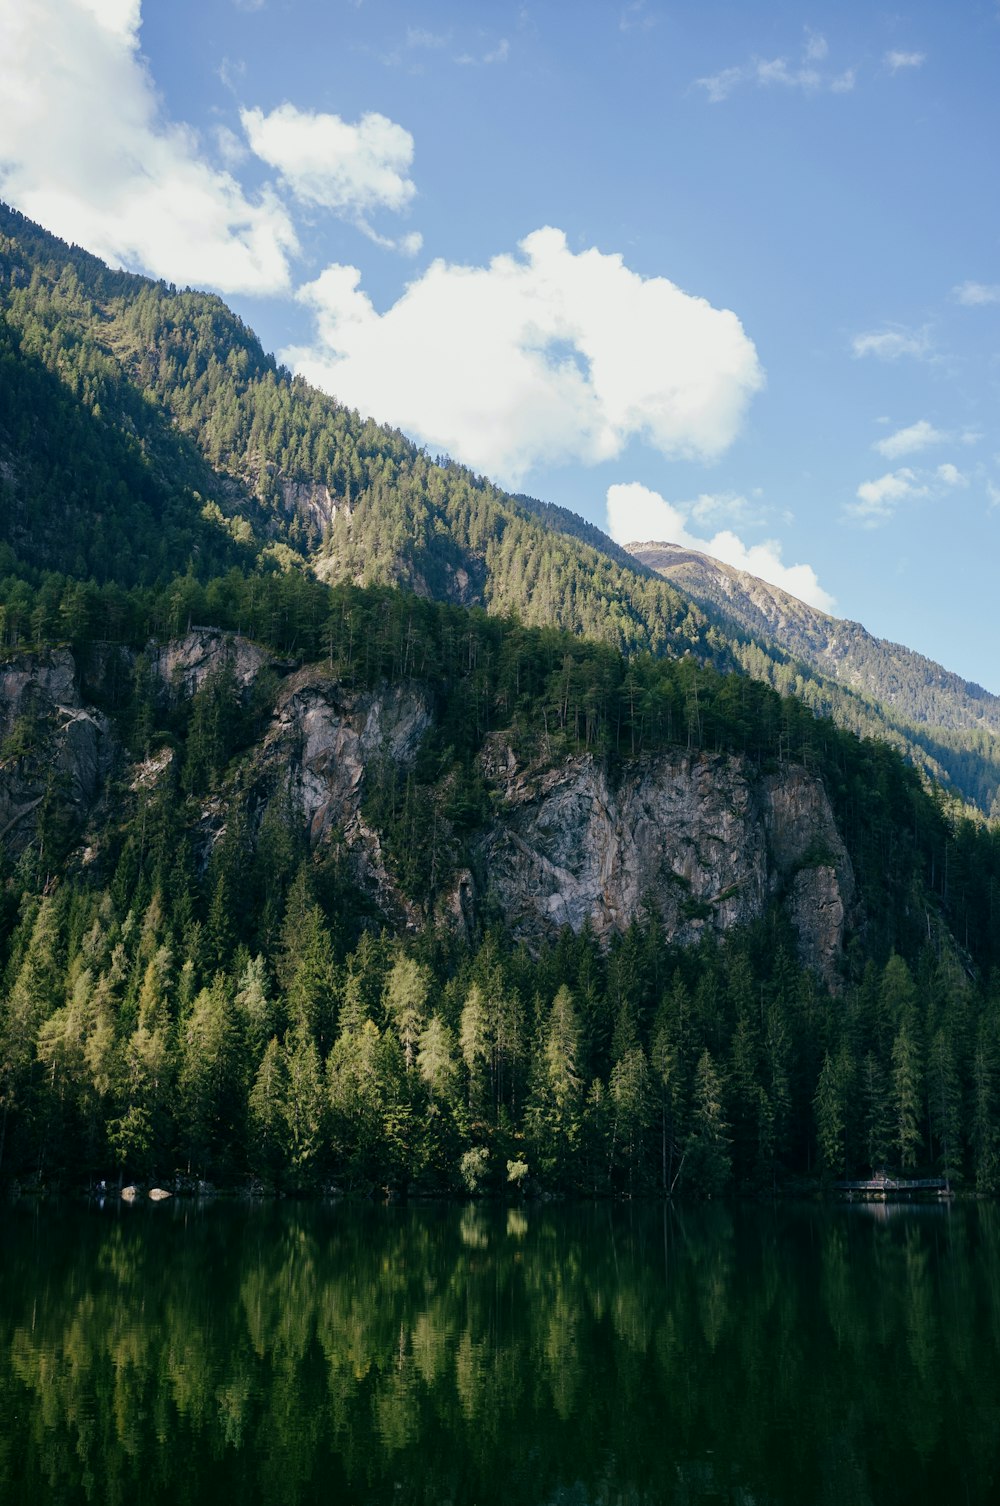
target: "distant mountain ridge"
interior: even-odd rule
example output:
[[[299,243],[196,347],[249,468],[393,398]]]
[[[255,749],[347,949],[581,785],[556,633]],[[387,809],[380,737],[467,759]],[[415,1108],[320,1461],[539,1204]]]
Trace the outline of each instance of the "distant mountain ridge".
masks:
[[[861,623],[832,616],[808,605],[777,586],[706,555],[672,543],[648,542],[625,546],[640,563],[660,574],[727,630],[776,647],[827,680],[835,681],[884,714],[888,722],[902,733],[916,736],[926,750],[939,759],[950,780],[963,788],[961,757],[973,750],[992,767],[1000,769],[1000,698],[909,648],[874,636]],[[972,797],[989,807],[996,794],[984,802],[985,789]],[[973,739],[954,735],[971,732]]]
[[[772,584],[708,556],[667,542],[626,545],[628,552],[712,612],[721,611],[751,634],[767,638],[863,695],[877,699],[913,721],[948,727],[987,727],[1000,733],[1000,698],[907,647],[872,635],[861,623],[822,612]]]

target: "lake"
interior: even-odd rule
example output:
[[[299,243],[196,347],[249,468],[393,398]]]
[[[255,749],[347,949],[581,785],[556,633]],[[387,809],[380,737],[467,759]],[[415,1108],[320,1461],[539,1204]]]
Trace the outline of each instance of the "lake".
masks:
[[[644,1506],[648,1503],[986,1503],[1000,1498],[1000,1209],[992,1205],[796,1207],[615,1205],[431,1206],[204,1202],[93,1206],[21,1200],[0,1207],[0,1501],[10,1503],[355,1503],[535,1506]]]

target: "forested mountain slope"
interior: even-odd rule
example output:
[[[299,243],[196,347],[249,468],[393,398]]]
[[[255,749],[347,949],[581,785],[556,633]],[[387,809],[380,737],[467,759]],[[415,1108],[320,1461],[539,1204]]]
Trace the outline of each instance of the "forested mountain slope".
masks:
[[[197,619],[256,616],[256,637],[201,627],[161,641],[148,630],[175,612],[175,584],[129,593],[126,640],[9,652],[0,668],[0,1177],[260,1178],[268,1185],[473,1191],[526,1186],[597,1192],[768,1190],[798,1176],[883,1164],[938,1169],[992,1191],[1000,1180],[1000,1021],[993,978],[1000,955],[1000,846],[995,832],[951,820],[892,749],[857,739],[756,682],[684,659],[624,658],[608,646],[394,591],[322,586],[302,575],[229,576],[219,585],[186,582],[184,604]]]
[[[1000,890],[997,830],[962,818],[885,744],[858,739],[784,692],[803,677],[794,659],[727,629],[573,515],[504,492],[290,378],[220,300],[113,272],[3,209],[0,239],[0,1177],[255,1175],[275,1185],[458,1189],[531,1185],[603,1192],[772,1188],[792,1176],[879,1164],[945,1169],[991,1191],[1000,1183]],[[837,718],[895,736],[879,713],[843,685],[815,680]]]
[[[0,205],[0,601],[10,642],[30,634],[28,596],[47,572],[121,586],[158,583],[180,574],[203,580],[231,567],[266,572],[309,568],[331,583],[389,584],[597,637],[627,652],[696,656],[721,668],[741,668],[861,735],[883,736],[928,774],[988,811],[1000,781],[991,706],[960,703],[957,677],[927,678],[918,655],[892,659],[867,652],[868,673],[849,675],[834,655],[809,660],[817,634],[797,612],[729,612],[692,576],[685,594],[576,515],[526,497],[511,496],[460,466],[432,460],[397,432],[360,417],[282,370],[220,299],[117,272]],[[112,598],[92,627],[99,636],[116,637],[120,610]],[[45,588],[57,614],[75,611],[51,577]],[[922,716],[916,705],[914,667],[925,686]],[[843,628],[871,649],[863,629]]]
[[[192,567],[203,576],[242,549],[284,568],[308,560],[325,580],[399,584],[438,597],[518,612],[524,622],[551,623],[604,639],[624,648],[723,654],[701,614],[656,575],[549,530],[513,498],[458,465],[434,462],[397,432],[363,419],[280,368],[220,299],[117,273],[0,206],[0,335],[4,339],[0,413],[2,532],[21,564],[126,583]],[[58,463],[45,473],[44,455],[76,457],[69,477]],[[97,544],[86,547],[87,528],[96,525]]]

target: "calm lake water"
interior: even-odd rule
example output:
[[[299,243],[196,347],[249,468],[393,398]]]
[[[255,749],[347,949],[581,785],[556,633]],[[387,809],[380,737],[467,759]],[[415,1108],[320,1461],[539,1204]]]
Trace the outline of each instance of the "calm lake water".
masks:
[[[708,1208],[275,1205],[171,1203],[154,1206],[0,1205],[0,1502],[138,1503],[491,1503],[572,1506],[660,1503],[982,1503],[1000,1500],[1000,1208]]]

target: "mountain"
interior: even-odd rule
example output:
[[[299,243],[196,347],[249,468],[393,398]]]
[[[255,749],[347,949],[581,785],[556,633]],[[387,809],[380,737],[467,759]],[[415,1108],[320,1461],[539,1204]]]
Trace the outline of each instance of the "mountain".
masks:
[[[730,611],[694,578],[665,577],[568,510],[505,492],[460,466],[432,460],[395,430],[367,421],[283,370],[220,299],[117,272],[0,205],[0,597],[10,641],[21,642],[26,631],[25,580],[35,588],[46,571],[115,588],[148,585],[180,574],[202,581],[229,570],[308,571],[330,583],[387,584],[599,638],[628,653],[680,655],[751,674],[860,735],[883,737],[930,777],[987,813],[1000,785],[1000,764],[987,701],[958,706],[956,677],[924,678],[922,699],[912,684],[918,656],[885,664],[869,651],[866,672],[846,678],[837,672],[837,655],[812,663],[806,607]],[[92,631],[113,638],[123,609],[113,590],[92,612]],[[79,597],[60,606],[50,580],[48,621],[82,609]],[[787,645],[780,634],[798,623]]]
[[[629,651],[696,648],[706,659],[723,650],[710,642],[704,616],[658,577],[616,551],[555,532],[519,501],[459,465],[434,462],[398,432],[364,419],[281,369],[221,299],[109,270],[95,258],[54,238],[9,208],[0,206],[0,537],[12,551],[15,569],[48,570],[120,584],[145,583],[190,569],[199,578],[257,560],[264,569],[312,567],[324,580],[396,584],[419,592],[597,636]]]
[[[999,832],[930,789],[890,742],[928,773],[935,757],[875,702],[695,601],[573,514],[502,490],[350,411],[283,370],[220,299],[121,273],[0,209],[0,1177],[210,1176],[290,1188],[553,1189],[599,1192],[763,1190],[791,1178],[892,1161],[1000,1186]]]
[[[6,864],[0,896],[0,1175],[153,1177],[187,1185],[175,1168],[305,1190],[321,1185],[475,1191],[530,1177],[539,1187],[602,1191],[771,1187],[819,1162],[828,1174],[888,1158],[965,1173],[986,1191],[1000,1178],[1000,1014],[985,978],[1000,958],[993,898],[1000,880],[1000,842],[970,822],[955,826],[892,749],[855,738],[764,685],[683,659],[627,661],[608,646],[391,590],[333,587],[305,657],[275,651],[286,629],[266,599],[257,638],[207,626],[127,644],[101,641],[9,651],[0,665],[0,831]],[[244,615],[260,581],[248,576],[228,607]],[[954,1128],[963,1101],[972,1105],[967,1129]]]
[[[908,648],[873,636],[861,624],[825,614],[769,583],[705,555],[672,543],[630,543],[627,551],[642,564],[657,572],[703,609],[729,639],[749,645],[736,653],[753,673],[751,644],[789,656],[800,673],[795,693],[824,709],[834,684],[846,688],[871,715],[884,723],[884,735],[945,783],[951,784],[984,810],[991,810],[1000,782],[1000,698]],[[831,713],[844,724],[850,725],[850,712],[841,696]]]

